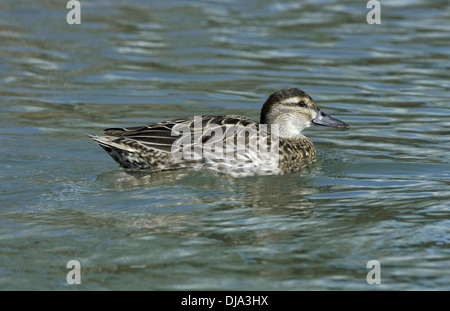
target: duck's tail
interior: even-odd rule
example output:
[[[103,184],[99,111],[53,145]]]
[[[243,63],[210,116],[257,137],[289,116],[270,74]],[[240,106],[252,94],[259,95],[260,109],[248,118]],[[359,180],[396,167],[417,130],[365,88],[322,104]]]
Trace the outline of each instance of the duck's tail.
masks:
[[[121,167],[128,169],[151,169],[155,168],[152,158],[151,150],[146,150],[139,144],[132,140],[123,137],[109,136],[87,135],[91,138],[105,150]]]

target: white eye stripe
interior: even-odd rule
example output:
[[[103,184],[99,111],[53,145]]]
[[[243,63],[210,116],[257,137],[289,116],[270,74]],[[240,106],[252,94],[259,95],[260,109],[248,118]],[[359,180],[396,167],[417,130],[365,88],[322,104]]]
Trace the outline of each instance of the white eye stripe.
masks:
[[[281,101],[280,104],[298,104],[302,102],[306,104],[305,100],[303,99],[305,98],[299,97],[292,97]]]
[[[281,101],[280,103],[283,104],[296,104],[301,101],[301,98],[299,97],[292,97]]]

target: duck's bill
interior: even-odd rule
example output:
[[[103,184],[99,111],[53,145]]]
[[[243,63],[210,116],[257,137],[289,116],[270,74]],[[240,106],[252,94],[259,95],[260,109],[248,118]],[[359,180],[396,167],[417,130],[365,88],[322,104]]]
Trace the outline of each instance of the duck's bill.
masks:
[[[316,125],[326,126],[331,127],[342,129],[348,129],[351,127],[346,123],[330,116],[324,113],[319,109],[318,108],[318,112],[316,118],[312,120],[312,123]]]

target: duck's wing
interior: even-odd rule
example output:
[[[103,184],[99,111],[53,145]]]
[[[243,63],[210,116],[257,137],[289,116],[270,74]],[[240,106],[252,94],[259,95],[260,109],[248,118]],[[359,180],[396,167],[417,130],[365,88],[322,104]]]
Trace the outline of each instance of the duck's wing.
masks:
[[[172,120],[152,125],[136,127],[116,128],[109,128],[104,130],[104,137],[108,137],[117,141],[120,141],[125,144],[133,142],[136,144],[141,145],[141,147],[158,150],[164,152],[170,152],[172,144],[180,137],[176,136],[172,136],[172,128],[178,124],[188,121],[186,120]]]
[[[103,146],[119,148],[132,152],[132,150],[126,150],[125,146],[129,146],[135,149],[137,144],[142,147],[167,153],[171,152],[174,145],[182,136],[190,135],[190,143],[202,144],[206,142],[213,143],[219,139],[232,138],[226,136],[227,131],[248,127],[250,125],[257,128],[258,123],[248,118],[231,115],[229,116],[210,116],[194,117],[186,119],[179,119],[167,121],[152,125],[138,127],[116,128],[109,128],[104,131],[104,136],[100,136],[90,135],[96,142]],[[223,132],[222,136],[215,134]]]

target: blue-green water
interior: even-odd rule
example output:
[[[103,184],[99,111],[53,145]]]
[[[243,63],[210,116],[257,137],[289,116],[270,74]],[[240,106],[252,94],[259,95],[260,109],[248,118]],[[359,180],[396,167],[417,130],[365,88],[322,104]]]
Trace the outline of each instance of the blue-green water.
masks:
[[[366,1],[226,1],[81,1],[81,25],[67,25],[65,1],[44,1],[2,1],[0,9],[0,289],[91,290],[303,290],[450,289],[450,86],[449,77],[450,9],[447,1],[381,1],[381,24],[368,25]],[[108,127],[144,125],[178,117],[217,114],[239,114],[258,119],[260,107],[270,93],[284,87],[299,87],[311,95],[322,110],[352,125],[346,132],[325,128],[311,128],[304,131],[318,149],[318,161],[302,171],[290,175],[235,178],[209,171],[182,171],[129,175],[85,135]],[[381,285],[368,285],[366,280],[368,260],[379,260],[381,267]],[[81,263],[81,285],[67,284],[67,261],[74,259]]]

